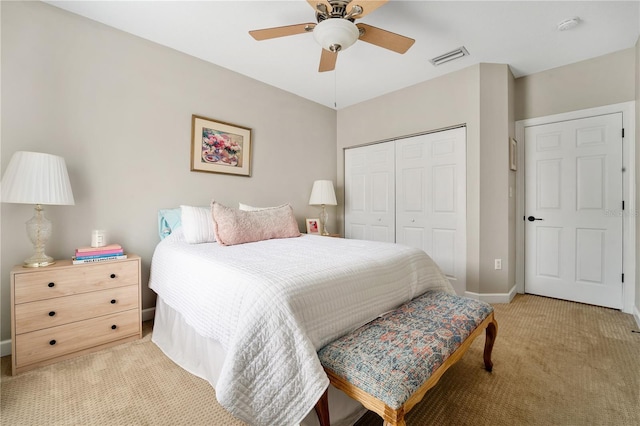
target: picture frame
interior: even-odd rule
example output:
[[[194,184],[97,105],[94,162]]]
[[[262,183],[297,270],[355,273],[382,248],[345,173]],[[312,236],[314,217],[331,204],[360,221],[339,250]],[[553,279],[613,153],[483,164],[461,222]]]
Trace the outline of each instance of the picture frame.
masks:
[[[517,142],[514,138],[510,138],[509,151],[509,156],[510,170],[515,171],[517,170]]]
[[[320,223],[319,219],[315,218],[306,218],[306,226],[307,234],[314,235],[320,235],[321,231],[320,227]]]
[[[192,115],[191,162],[190,170],[198,172],[219,173],[246,176],[251,176],[251,129],[201,116]]]

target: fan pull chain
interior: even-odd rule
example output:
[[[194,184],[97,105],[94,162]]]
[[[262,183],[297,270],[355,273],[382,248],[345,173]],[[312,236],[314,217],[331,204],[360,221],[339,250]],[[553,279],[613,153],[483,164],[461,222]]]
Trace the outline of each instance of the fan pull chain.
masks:
[[[337,108],[337,70],[334,69],[334,108]]]

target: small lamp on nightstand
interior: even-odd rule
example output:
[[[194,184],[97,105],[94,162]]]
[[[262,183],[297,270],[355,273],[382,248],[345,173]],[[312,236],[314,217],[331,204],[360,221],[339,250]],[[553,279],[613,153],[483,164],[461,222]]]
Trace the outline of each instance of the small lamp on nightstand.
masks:
[[[313,185],[312,191],[310,196],[309,205],[322,205],[322,210],[319,218],[322,230],[322,235],[326,236],[330,235],[327,229],[326,224],[328,220],[328,214],[324,206],[329,205],[333,206],[337,205],[333,184],[331,180],[316,180]]]
[[[51,223],[44,215],[42,205],[74,205],[74,200],[64,158],[58,156],[42,153],[18,151],[12,157],[2,179],[2,202],[12,203],[35,204],[35,215],[26,223],[28,235],[34,246],[35,250],[34,255],[24,261],[24,267],[43,267],[55,263],[52,257],[46,255],[44,251],[46,242],[51,235],[52,227]]]

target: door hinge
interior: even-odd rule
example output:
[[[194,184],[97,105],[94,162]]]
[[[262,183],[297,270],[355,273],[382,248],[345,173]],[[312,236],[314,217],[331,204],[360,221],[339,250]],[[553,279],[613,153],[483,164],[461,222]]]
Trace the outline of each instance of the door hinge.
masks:
[[[622,279],[622,283],[624,283],[624,273],[623,272],[621,277]]]
[[[624,138],[624,128],[622,128],[622,138]]]
[[[622,209],[624,212],[625,208],[625,202],[623,199],[622,204]]]

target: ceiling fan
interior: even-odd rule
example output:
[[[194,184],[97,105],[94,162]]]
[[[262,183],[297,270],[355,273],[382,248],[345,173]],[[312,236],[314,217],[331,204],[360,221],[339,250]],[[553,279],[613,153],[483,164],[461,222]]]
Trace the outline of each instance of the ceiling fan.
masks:
[[[334,71],[338,52],[343,51],[359,40],[403,54],[414,44],[416,40],[362,23],[355,24],[354,21],[372,12],[386,3],[390,0],[306,0],[316,11],[316,23],[306,23],[277,27],[249,31],[250,35],[257,41],[311,32],[314,34],[315,39],[322,47],[319,72]]]

